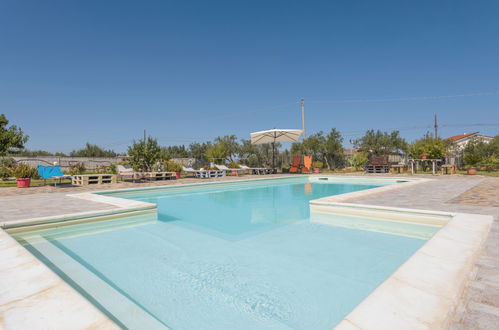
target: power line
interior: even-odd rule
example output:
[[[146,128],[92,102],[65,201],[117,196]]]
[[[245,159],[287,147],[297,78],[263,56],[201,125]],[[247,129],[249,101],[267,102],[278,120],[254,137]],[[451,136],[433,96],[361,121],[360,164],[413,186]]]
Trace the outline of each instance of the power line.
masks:
[[[449,124],[439,125],[442,127],[465,127],[482,126],[499,126],[499,123],[477,123],[473,124]]]
[[[494,96],[499,95],[499,91],[494,91],[492,92],[487,92],[467,93],[451,95],[440,95],[407,97],[385,98],[370,98],[348,99],[324,100],[307,100],[308,103],[378,103],[385,102],[408,101],[420,101],[429,100],[448,99],[468,97],[489,96]],[[234,112],[227,114],[216,115],[205,117],[208,119],[212,119],[233,118],[245,116],[249,114],[267,112],[275,110],[282,110],[287,106],[300,104],[301,101],[296,101],[252,110],[246,110]]]
[[[213,116],[206,117],[206,118],[213,119],[228,118],[244,116],[250,114],[265,112],[271,111],[274,110],[281,109],[288,106],[293,105],[299,104],[301,102],[296,101],[295,102],[291,102],[274,106],[247,111],[228,114],[223,115]]]
[[[470,124],[465,123],[461,124],[438,124],[438,127],[470,127],[499,126],[499,123],[478,123]],[[399,131],[403,131],[423,129],[430,129],[435,127],[432,125],[423,125],[419,126],[412,126],[398,127],[386,128],[382,128],[379,130],[390,131],[396,130]],[[347,137],[365,134],[366,130],[357,130],[355,131],[343,131],[341,132],[343,136],[349,136]]]
[[[486,96],[490,96],[499,95],[499,90],[494,92],[487,92],[473,93],[463,94],[449,95],[429,96],[409,97],[387,98],[361,99],[350,99],[328,100],[316,100],[306,101],[309,103],[361,103],[382,102],[405,101],[433,100],[438,99],[448,99],[466,97]]]

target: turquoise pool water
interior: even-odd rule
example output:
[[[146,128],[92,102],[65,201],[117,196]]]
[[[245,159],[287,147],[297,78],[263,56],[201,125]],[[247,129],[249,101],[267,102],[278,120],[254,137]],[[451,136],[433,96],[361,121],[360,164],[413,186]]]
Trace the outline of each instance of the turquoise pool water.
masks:
[[[29,249],[77,288],[124,327],[129,326],[123,316],[113,314],[113,305],[120,304],[122,300],[101,297],[103,291],[85,283],[85,277],[94,276],[161,324],[174,329],[329,329],[335,325],[421,246],[426,240],[364,230],[353,229],[310,221],[309,200],[331,195],[377,187],[373,184],[338,184],[310,182],[305,177],[287,180],[268,180],[260,182],[158,190],[114,193],[113,196],[157,203],[159,212],[109,220],[22,233],[14,235]]]

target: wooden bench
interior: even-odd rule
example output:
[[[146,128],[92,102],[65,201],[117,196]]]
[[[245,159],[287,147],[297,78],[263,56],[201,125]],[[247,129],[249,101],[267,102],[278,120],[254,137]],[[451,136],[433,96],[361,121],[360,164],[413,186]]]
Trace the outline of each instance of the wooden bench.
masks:
[[[146,172],[142,174],[144,174],[144,178],[151,181],[162,180],[166,180],[175,179],[176,177],[176,173],[174,172]]]
[[[404,164],[395,164],[390,166],[391,168],[396,170],[398,174],[400,174],[404,172],[407,172],[408,168],[408,166]]]
[[[96,184],[112,184],[116,183],[116,175],[112,174],[85,174],[83,175],[73,175],[72,178],[72,185],[78,185],[80,186]]]
[[[368,173],[388,173],[390,168],[390,165],[388,160],[388,156],[376,156],[372,155],[371,159],[369,164],[365,166],[365,171]]]

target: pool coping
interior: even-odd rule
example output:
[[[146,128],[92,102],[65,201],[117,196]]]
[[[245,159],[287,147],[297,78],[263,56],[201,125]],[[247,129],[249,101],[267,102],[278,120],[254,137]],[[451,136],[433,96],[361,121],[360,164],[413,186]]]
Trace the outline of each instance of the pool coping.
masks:
[[[362,209],[373,214],[393,213],[397,214],[408,213],[430,216],[450,218],[444,227],[427,242],[395,272],[389,277],[336,326],[337,329],[381,329],[396,328],[445,327],[448,323],[455,309],[454,297],[464,290],[474,261],[477,257],[490,229],[493,220],[491,216],[365,205],[346,203],[350,199],[363,197],[403,188],[433,180],[424,178],[390,177],[349,177],[329,175],[309,175],[308,178],[337,178],[341,181],[393,181],[402,180],[406,182],[349,193],[321,198],[310,202],[311,208],[318,207],[335,208]],[[52,328],[82,327],[89,322],[104,324],[110,328],[116,325],[99,310],[40,261],[33,256],[3,229],[16,227],[65,221],[130,212],[156,209],[155,204],[122,199],[105,195],[114,192],[161,190],[172,188],[283,179],[291,176],[280,177],[222,181],[128,189],[71,194],[67,196],[113,205],[113,209],[107,211],[74,213],[53,217],[34,218],[3,222],[0,231],[0,240],[2,247],[5,242],[9,248],[0,249],[0,283],[9,275],[11,285],[6,288],[0,287],[0,293],[6,292],[12,294],[18,291],[35,298],[35,302],[29,306],[29,316],[24,320],[27,308],[21,305],[25,298],[0,301],[0,310],[8,310],[0,324],[16,327],[33,324],[33,318],[55,326]],[[34,273],[37,268],[35,281],[57,282],[56,286],[25,288],[26,283],[13,282],[11,278],[25,278],[24,273]],[[54,302],[45,298],[44,290],[52,291],[57,300],[64,300],[64,306],[54,307]],[[81,315],[86,315],[85,319],[71,315],[62,315],[61,309],[82,309]],[[422,273],[410,271],[424,266],[425,274],[430,271],[431,278],[421,277]],[[17,264],[11,255],[20,256],[26,263]],[[8,316],[13,316],[16,323],[8,325]],[[455,247],[459,248],[461,258],[456,257]],[[450,277],[453,281],[450,289],[448,284]],[[62,318],[66,323],[54,322]]]
[[[473,267],[482,250],[493,222],[493,216],[463,213],[448,212],[348,203],[351,199],[365,196],[354,192],[310,201],[311,211],[326,212],[364,216],[368,211],[370,217],[385,219],[391,215],[398,220],[400,215],[411,215],[408,220],[418,222],[418,215],[434,219],[434,223],[442,225],[441,229],[408,259],[380,285],[353,309],[334,329],[338,330],[369,329],[445,329],[449,328],[459,303],[459,298],[465,290],[473,273]],[[351,210],[353,212],[343,211],[338,212],[338,208]]]

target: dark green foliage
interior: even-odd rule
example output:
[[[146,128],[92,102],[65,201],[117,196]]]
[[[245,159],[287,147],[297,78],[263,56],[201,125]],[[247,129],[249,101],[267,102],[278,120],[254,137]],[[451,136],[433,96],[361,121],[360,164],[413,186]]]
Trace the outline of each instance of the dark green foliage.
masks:
[[[54,156],[54,154],[50,152],[42,150],[23,150],[17,153],[16,152],[16,156],[25,156],[29,157],[44,156]]]
[[[27,164],[22,164],[22,163],[15,166],[10,169],[10,175],[17,178],[27,178],[38,179],[39,175],[36,168],[31,166]]]
[[[363,168],[368,162],[369,160],[366,152],[359,152],[354,154],[353,154],[351,158],[349,159],[349,163],[355,170],[359,170]]]
[[[344,150],[342,145],[343,139],[340,132],[333,128],[330,132],[326,135],[321,131],[306,138],[301,142],[292,143],[291,154],[296,155],[309,155],[313,156],[313,159],[325,163],[328,169],[343,167],[345,162],[344,154]]]
[[[7,157],[0,157],[0,179],[5,179],[10,177],[11,175],[12,177],[11,170],[11,169],[14,165],[15,167],[15,162],[13,158]]]
[[[118,156],[118,154],[112,150],[106,150],[94,144],[89,143],[87,142],[84,148],[77,150],[75,150],[70,153],[70,156],[75,157],[114,157]]]
[[[117,168],[115,164],[112,164],[107,167],[107,172],[114,174],[117,174]]]
[[[172,161],[168,161],[167,164],[167,171],[171,172],[175,172],[177,173],[182,171],[182,165],[179,164],[179,163]]]
[[[157,140],[149,136],[146,141],[135,142],[132,146],[128,147],[129,164],[137,171],[152,171],[155,164],[161,160],[161,149],[158,144]]]
[[[473,139],[468,142],[463,150],[464,160],[467,166],[475,166],[479,164],[483,164],[489,168],[494,168],[497,166],[499,155],[499,135],[496,135],[493,140],[488,143],[478,139]]]
[[[421,159],[423,155],[426,155],[427,159],[440,159],[444,158],[447,152],[448,145],[444,139],[438,138],[434,138],[431,134],[427,134],[421,139],[417,140],[408,147],[410,157],[416,159]]]
[[[18,152],[23,149],[25,144],[28,140],[28,136],[24,135],[23,131],[21,129],[14,125],[7,127],[9,122],[4,114],[0,114],[0,156],[6,155],[8,153],[14,153]]]
[[[179,145],[181,146],[172,146],[162,147],[161,150],[161,159],[168,160],[174,158],[185,158],[189,157],[189,150],[183,145]]]
[[[400,136],[399,131],[392,131],[391,133],[385,132],[380,131],[368,130],[363,137],[354,141],[355,146],[359,152],[365,152],[370,155],[379,155],[402,154],[407,151],[408,146],[406,141]]]

